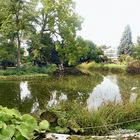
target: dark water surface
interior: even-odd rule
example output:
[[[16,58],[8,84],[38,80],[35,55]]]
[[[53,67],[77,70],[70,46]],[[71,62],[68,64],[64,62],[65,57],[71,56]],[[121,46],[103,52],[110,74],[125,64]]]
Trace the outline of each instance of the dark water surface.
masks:
[[[5,106],[9,108],[17,108],[20,112],[25,113],[34,113],[40,109],[44,109],[48,107],[56,106],[63,102],[64,104],[68,102],[72,103],[76,103],[78,105],[82,104],[90,111],[97,109],[105,103],[110,102],[124,104],[122,103],[135,102],[139,98],[140,94],[140,76],[136,75],[134,76],[118,74],[119,75],[113,74],[108,74],[104,75],[100,73],[101,74],[95,74],[91,76],[84,76],[86,75],[78,76],[73,76],[71,75],[63,77],[56,76],[51,78],[37,78],[33,80],[19,81],[0,80],[0,105]]]

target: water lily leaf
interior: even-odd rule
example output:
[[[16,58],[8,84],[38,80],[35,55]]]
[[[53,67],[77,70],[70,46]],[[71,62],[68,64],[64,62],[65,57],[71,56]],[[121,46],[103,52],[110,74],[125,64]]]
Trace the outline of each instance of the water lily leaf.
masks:
[[[39,123],[39,128],[42,130],[49,130],[49,122],[46,120],[44,120]]]

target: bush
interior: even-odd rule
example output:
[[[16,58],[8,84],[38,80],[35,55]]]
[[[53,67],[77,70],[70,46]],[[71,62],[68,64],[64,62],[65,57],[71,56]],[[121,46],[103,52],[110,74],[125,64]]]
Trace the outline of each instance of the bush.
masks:
[[[129,64],[127,68],[128,73],[139,74],[140,74],[140,60],[136,61],[135,61]]]
[[[52,64],[47,67],[44,67],[30,66],[18,68],[9,69],[5,70],[1,70],[0,73],[0,75],[6,76],[11,75],[21,75],[36,74],[45,74],[54,73],[52,72],[56,71],[57,67],[55,64]]]
[[[124,54],[120,56],[119,57],[118,59],[120,63],[124,64],[128,64],[132,62],[134,60],[133,57],[129,56],[131,55]]]
[[[116,73],[126,72],[126,65],[112,64],[104,64],[96,63],[93,61],[94,62],[84,63],[81,64],[77,67],[82,71],[83,70],[98,71],[115,72],[113,73],[117,72]]]

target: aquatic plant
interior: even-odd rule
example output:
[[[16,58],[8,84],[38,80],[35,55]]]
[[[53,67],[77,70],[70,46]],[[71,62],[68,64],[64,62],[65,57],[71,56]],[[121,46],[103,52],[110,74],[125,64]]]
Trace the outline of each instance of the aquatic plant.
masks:
[[[40,133],[45,133],[48,129],[49,131],[49,124],[47,120],[44,120],[38,124],[37,120],[35,118],[28,114],[21,115],[17,110],[13,109],[9,109],[5,107],[0,106],[0,140],[29,140],[34,139],[38,137]]]

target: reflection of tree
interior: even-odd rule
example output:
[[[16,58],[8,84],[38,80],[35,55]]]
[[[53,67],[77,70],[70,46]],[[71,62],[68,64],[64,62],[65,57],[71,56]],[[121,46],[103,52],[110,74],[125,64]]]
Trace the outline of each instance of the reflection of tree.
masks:
[[[60,81],[59,77],[55,77],[47,79],[41,80],[37,79],[33,81],[29,81],[28,84],[28,88],[31,92],[31,98],[29,97],[25,97],[24,100],[21,99],[20,83],[19,81],[6,81],[0,82],[0,103],[2,106],[6,106],[9,108],[17,108],[20,112],[25,113],[30,113],[34,108],[37,109],[34,106],[38,105],[40,109],[44,109],[48,103],[48,102],[51,98],[52,94],[52,92],[56,90],[57,91],[56,96],[56,100],[60,100],[61,102],[60,98],[62,95],[63,92],[67,97],[70,102],[74,102],[75,99],[79,104],[81,102],[86,104],[86,101],[89,95],[89,93],[91,93],[94,87],[102,81],[102,77],[97,75],[95,76],[66,76],[62,79]]]
[[[48,80],[38,81],[36,78],[36,81],[29,81],[29,86],[32,94],[32,98],[34,99],[38,99],[37,100],[39,104],[40,109],[44,109],[44,107],[47,103],[47,102],[50,98],[50,93],[51,95],[50,90],[48,83]]]
[[[0,105],[5,106],[9,108],[17,108],[20,112],[25,113],[29,113],[31,110],[33,102],[33,99],[27,98],[25,98],[23,102],[21,99],[20,94],[20,82],[18,81],[19,82],[15,81],[16,82],[10,81],[11,82],[7,81],[3,81],[5,82],[0,82]]]
[[[19,84],[21,83],[17,82],[11,82],[3,81],[5,82],[0,82],[0,103],[2,106],[6,106],[10,108],[12,108],[17,107],[20,101],[19,93],[20,91]]]
[[[59,77],[55,77],[45,80],[39,81],[33,82],[35,81],[30,81],[29,84],[31,88],[31,91],[33,98],[36,97],[37,97],[39,103],[40,109],[43,109],[46,104],[47,106],[47,104],[50,99],[52,95],[51,93],[55,90],[57,91],[57,95],[56,99],[58,99],[61,95],[61,93],[67,94],[66,95],[70,101],[77,100],[77,102],[85,102],[95,86],[100,83],[103,79],[102,77],[98,75],[93,75],[95,76],[66,76],[62,79],[60,81]]]
[[[129,102],[132,91],[133,86],[134,87],[138,87],[140,84],[140,77],[129,75],[119,75],[117,76],[118,84],[120,91],[122,97],[123,103],[128,103]]]
[[[24,82],[20,82],[20,91],[19,95],[20,93],[20,98],[19,111],[24,113],[28,113],[31,112],[34,101],[34,99],[32,97],[29,86],[28,87],[28,82],[26,81]]]

